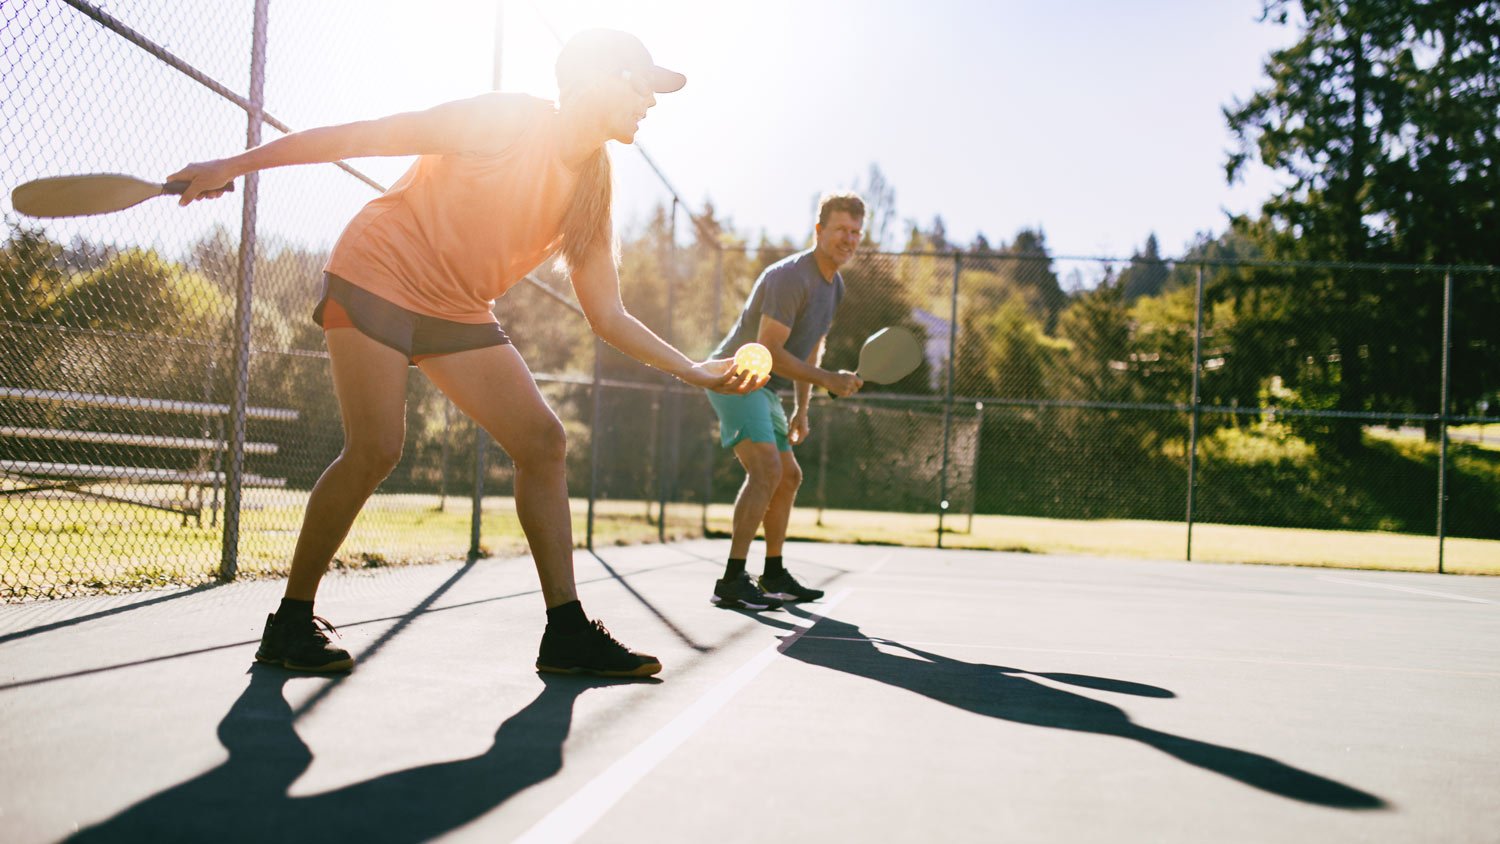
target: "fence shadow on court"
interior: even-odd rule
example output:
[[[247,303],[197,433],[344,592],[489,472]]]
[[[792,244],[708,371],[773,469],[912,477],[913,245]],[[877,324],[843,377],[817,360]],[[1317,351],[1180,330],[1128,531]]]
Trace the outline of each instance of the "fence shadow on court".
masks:
[[[222,586],[223,582],[213,582],[171,592],[104,609],[78,616],[44,624],[0,635],[0,644],[75,626],[201,593]]]
[[[217,735],[230,757],[217,767],[137,803],[104,822],[80,831],[68,841],[217,841],[221,842],[308,841],[420,841],[433,839],[477,819],[522,790],[553,777],[563,766],[562,746],[569,733],[576,699],[590,689],[641,682],[540,675],[545,686],[535,699],[499,724],[490,747],[477,756],[397,771],[323,793],[292,797],[288,789],[312,765],[313,752],[295,731],[295,715],[284,694],[288,682],[299,677],[282,669],[258,664],[249,669],[249,684],[219,724]]]
[[[1333,808],[1366,810],[1390,808],[1380,797],[1259,754],[1155,730],[1132,722],[1128,714],[1116,706],[1030,679],[1037,676],[1076,687],[1157,698],[1175,697],[1169,690],[1121,680],[1073,674],[1032,672],[1016,668],[961,661],[887,639],[869,637],[856,625],[823,616],[805,636],[782,650],[786,656],[811,664],[882,682],[979,715],[1025,724],[1135,740],[1189,764],[1282,797]],[[793,630],[793,626],[763,615],[752,615],[763,624]],[[905,651],[914,658],[886,653],[877,646]],[[792,611],[807,618],[808,613],[796,608]]]

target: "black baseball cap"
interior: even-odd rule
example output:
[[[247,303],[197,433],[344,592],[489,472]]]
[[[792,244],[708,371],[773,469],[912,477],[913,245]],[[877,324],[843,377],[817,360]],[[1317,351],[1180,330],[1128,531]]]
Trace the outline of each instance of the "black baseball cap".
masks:
[[[681,89],[686,84],[686,77],[682,74],[656,65],[643,43],[636,37],[624,32],[606,29],[590,29],[579,32],[565,44],[556,62],[555,71],[559,86],[565,88],[575,84],[589,83],[600,77],[628,71],[645,79],[655,93],[670,93]]]

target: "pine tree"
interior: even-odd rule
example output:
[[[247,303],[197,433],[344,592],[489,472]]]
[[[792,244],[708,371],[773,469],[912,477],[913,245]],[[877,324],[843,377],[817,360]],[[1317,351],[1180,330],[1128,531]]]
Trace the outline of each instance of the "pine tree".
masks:
[[[1128,304],[1144,296],[1156,296],[1164,291],[1170,272],[1160,255],[1157,238],[1154,233],[1148,237],[1144,249],[1135,253],[1129,265],[1121,274],[1119,281],[1124,299]]]
[[[1265,18],[1284,25],[1299,11],[1300,40],[1268,58],[1266,87],[1224,112],[1242,147],[1228,160],[1227,173],[1234,180],[1252,157],[1280,174],[1289,185],[1266,203],[1259,219],[1236,222],[1272,258],[1317,261],[1381,261],[1500,264],[1496,195],[1500,195],[1500,131],[1495,117],[1500,85],[1495,58],[1500,38],[1500,8],[1494,3],[1436,0],[1266,0]],[[1412,274],[1329,269],[1247,274],[1245,286],[1262,290],[1277,310],[1252,314],[1262,325],[1267,355],[1296,344],[1295,370],[1269,371],[1332,393],[1334,410],[1355,412],[1378,408],[1425,412],[1435,406],[1440,383],[1435,376],[1442,321],[1441,273]],[[1463,298],[1455,312],[1454,335],[1474,340],[1454,347],[1452,396],[1470,407],[1484,392],[1483,374],[1500,368],[1500,344],[1491,339],[1500,315],[1500,276],[1489,274],[1457,278]],[[1360,424],[1352,421],[1333,426],[1333,443],[1346,453],[1360,446]]]
[[[1046,243],[1045,233],[1041,230],[1022,229],[1012,243],[1000,250],[1000,254],[1010,259],[1003,263],[1017,287],[1025,292],[1027,300],[1032,303],[1034,313],[1048,335],[1056,332],[1059,313],[1068,305],[1068,296],[1062,289],[1052,265],[1052,258]]]
[[[0,319],[20,322],[49,321],[55,311],[58,298],[63,292],[65,277],[59,264],[62,248],[38,229],[18,228],[0,250]]]

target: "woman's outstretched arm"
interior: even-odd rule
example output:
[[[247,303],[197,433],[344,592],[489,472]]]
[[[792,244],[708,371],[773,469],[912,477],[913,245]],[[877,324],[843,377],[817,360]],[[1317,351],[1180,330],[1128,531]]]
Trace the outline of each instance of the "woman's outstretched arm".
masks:
[[[713,360],[697,363],[663,340],[626,310],[620,297],[618,272],[611,253],[610,238],[601,238],[601,244],[584,264],[572,273],[572,283],[592,330],[602,339],[623,353],[646,365],[667,373],[687,383],[723,393],[747,393],[764,386],[769,377],[735,372],[732,359]]]
[[[530,99],[520,95],[494,93],[442,104],[426,110],[299,131],[226,158],[190,164],[168,177],[169,181],[189,181],[189,186],[179,200],[183,206],[200,198],[212,198],[222,194],[219,188],[250,172],[284,166],[333,162],[351,158],[432,154],[500,150],[516,138],[525,124],[525,111],[532,107]]]

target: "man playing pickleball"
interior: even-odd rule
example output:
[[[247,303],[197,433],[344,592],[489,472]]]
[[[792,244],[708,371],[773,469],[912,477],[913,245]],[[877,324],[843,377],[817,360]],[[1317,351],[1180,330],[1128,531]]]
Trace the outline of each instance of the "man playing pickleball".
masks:
[[[774,609],[784,601],[814,601],[825,593],[802,586],[783,564],[782,553],[790,515],[803,474],[791,448],[806,441],[809,434],[808,409],[814,384],[842,397],[860,390],[862,379],[848,371],[833,372],[820,368],[826,337],[845,288],[839,269],[854,257],[860,241],[865,210],[861,198],[852,193],[834,193],[820,199],[813,247],[768,266],[756,281],[733,329],[718,346],[714,357],[729,357],[745,344],[758,341],[772,353],[772,377],[765,388],[743,395],[707,394],[720,420],[721,445],[732,449],[747,475],[736,499],[729,562],[722,578],[715,583],[712,602],[723,608]],[[753,539],[763,524],[767,559],[758,583],[746,572],[746,562]],[[778,391],[793,387],[794,409],[789,422]]]

